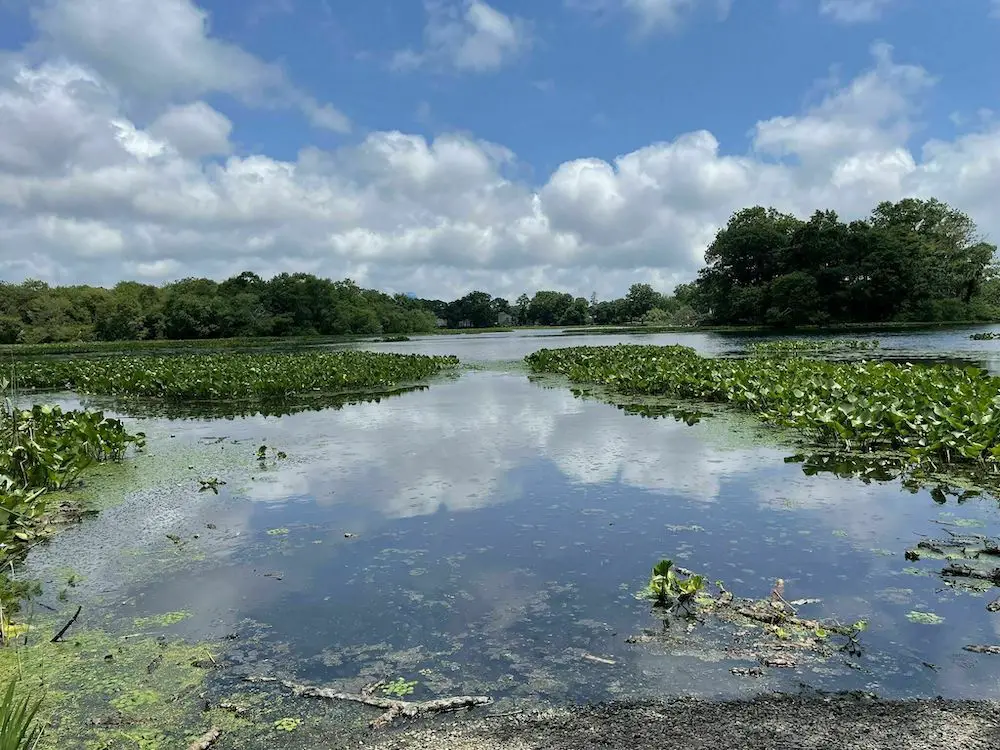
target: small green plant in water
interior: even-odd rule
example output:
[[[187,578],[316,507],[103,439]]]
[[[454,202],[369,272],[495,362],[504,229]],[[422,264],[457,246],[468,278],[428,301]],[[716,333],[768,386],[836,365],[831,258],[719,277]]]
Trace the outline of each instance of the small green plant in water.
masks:
[[[286,535],[290,532],[288,528],[281,527],[279,528],[274,528],[270,529],[266,532],[268,535],[275,536]]]
[[[219,487],[226,484],[226,482],[220,480],[216,477],[212,477],[199,480],[200,487],[198,492],[210,490],[215,494],[219,494]]]
[[[698,593],[702,591],[705,585],[704,577],[699,575],[680,576],[672,561],[664,558],[653,567],[648,584],[644,592],[645,598],[651,599],[656,606],[671,610],[678,610],[684,607],[690,607]]]
[[[912,622],[920,624],[933,625],[939,624],[943,622],[944,618],[934,613],[918,611],[914,610],[909,612],[906,616]]]
[[[388,696],[395,696],[401,698],[412,694],[418,683],[417,681],[406,681],[404,678],[400,677],[395,680],[383,686],[381,691]]]
[[[302,720],[298,718],[291,718],[287,717],[274,721],[273,725],[275,729],[288,732],[294,731],[301,725]]]
[[[36,745],[43,729],[35,720],[42,701],[41,697],[33,700],[29,695],[18,699],[15,694],[16,681],[11,681],[7,687],[0,705],[0,750],[28,750]]]

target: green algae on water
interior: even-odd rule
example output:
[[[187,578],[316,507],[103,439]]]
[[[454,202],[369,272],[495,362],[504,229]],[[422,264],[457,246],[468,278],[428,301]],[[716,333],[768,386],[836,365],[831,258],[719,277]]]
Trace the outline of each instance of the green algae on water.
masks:
[[[164,627],[169,627],[191,617],[191,613],[186,611],[174,611],[158,615],[136,618],[134,621],[135,626],[139,628]]]

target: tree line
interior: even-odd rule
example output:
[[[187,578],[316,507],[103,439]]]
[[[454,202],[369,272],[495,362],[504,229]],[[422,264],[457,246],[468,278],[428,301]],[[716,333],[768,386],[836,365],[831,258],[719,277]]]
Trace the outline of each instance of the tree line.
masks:
[[[937,200],[908,199],[879,203],[868,218],[844,224],[833,211],[817,211],[807,220],[759,206],[736,211],[706,251],[706,265],[693,283],[681,284],[667,295],[644,283],[634,283],[622,298],[603,301],[551,290],[522,295],[514,302],[477,290],[451,302],[363,289],[349,279],[335,281],[303,273],[283,273],[266,280],[249,271],[220,282],[203,278],[186,278],[160,287],[126,280],[110,288],[87,286],[50,286],[44,282],[0,283],[0,343],[321,335],[419,334],[441,328],[481,328],[514,325],[560,326],[633,324],[686,326],[712,324],[784,326],[903,321],[994,320],[1000,318],[1000,276],[993,262],[997,247],[982,240],[969,216]]]
[[[980,320],[996,319],[1000,310],[1000,283],[994,261],[996,246],[982,240],[973,221],[965,214],[937,200],[906,199],[895,203],[880,202],[866,219],[845,223],[831,210],[818,210],[807,220],[759,206],[736,212],[706,251],[706,264],[695,282],[693,303],[706,323],[781,326],[810,324]]]
[[[0,343],[43,343],[99,340],[196,339],[255,337],[365,335],[427,333],[439,328],[482,328],[513,325],[580,325],[592,323],[617,323],[641,319],[666,321],[680,307],[647,284],[635,284],[624,299],[598,302],[555,291],[539,291],[531,299],[524,295],[514,303],[478,290],[453,301],[423,299],[401,294],[391,295],[360,287],[350,279],[334,281],[303,273],[280,274],[268,280],[248,271],[221,282],[203,278],[186,278],[160,287],[126,280],[109,289],[84,285],[56,286],[30,279],[18,284],[0,282]]]

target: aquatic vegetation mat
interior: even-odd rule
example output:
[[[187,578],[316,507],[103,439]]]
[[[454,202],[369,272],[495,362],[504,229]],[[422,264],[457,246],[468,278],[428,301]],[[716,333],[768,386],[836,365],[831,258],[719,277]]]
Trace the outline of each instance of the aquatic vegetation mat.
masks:
[[[562,374],[574,382],[600,383],[623,393],[655,394],[675,398],[729,404],[748,411],[770,424],[801,430],[816,442],[853,452],[896,451],[913,463],[942,464],[972,464],[995,473],[1000,467],[1000,378],[973,367],[898,364],[890,362],[828,362],[802,358],[754,357],[743,360],[707,358],[684,346],[619,345],[610,347],[582,347],[540,350],[525,358],[533,371]]]
[[[32,592],[32,585],[7,578],[27,548],[38,539],[54,533],[59,524],[78,519],[86,509],[65,496],[52,503],[51,491],[70,488],[86,468],[97,462],[122,460],[130,448],[142,448],[145,444],[145,434],[130,434],[120,421],[104,417],[103,412],[65,411],[56,406],[35,406],[28,410],[14,409],[8,401],[0,415],[0,647],[6,643],[11,626],[11,617],[18,612],[20,599]]]
[[[361,390],[392,387],[421,380],[458,364],[457,358],[358,351],[314,351],[306,353],[259,353],[187,354],[172,356],[132,356],[25,361],[17,364],[18,381],[22,388],[70,390],[84,394],[161,399],[167,401],[209,401],[218,400],[259,402],[276,401]]]

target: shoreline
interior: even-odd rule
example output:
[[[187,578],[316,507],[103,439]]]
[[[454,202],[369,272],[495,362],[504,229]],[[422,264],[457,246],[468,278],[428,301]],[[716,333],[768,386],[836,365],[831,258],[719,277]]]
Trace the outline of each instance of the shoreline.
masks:
[[[755,750],[831,748],[843,749],[976,750],[996,747],[1000,740],[1000,701],[932,699],[884,700],[865,695],[847,694],[806,696],[775,694],[748,699],[721,701],[681,698],[658,701],[626,701],[549,710],[530,710],[491,718],[484,714],[428,722],[377,735],[360,746],[372,750],[593,750],[650,750],[728,748]]]

